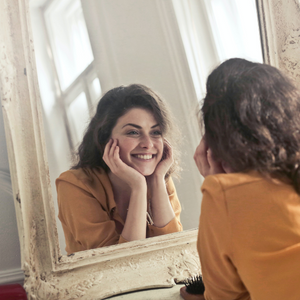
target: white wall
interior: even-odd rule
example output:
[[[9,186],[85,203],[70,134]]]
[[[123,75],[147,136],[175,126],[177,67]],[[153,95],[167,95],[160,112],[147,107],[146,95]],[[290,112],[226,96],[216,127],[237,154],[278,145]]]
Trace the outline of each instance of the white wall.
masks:
[[[14,204],[15,199],[13,198],[10,177],[8,158],[6,144],[2,109],[0,112],[0,285],[10,283],[20,283],[22,284],[24,276],[21,269],[20,249],[17,226]]]

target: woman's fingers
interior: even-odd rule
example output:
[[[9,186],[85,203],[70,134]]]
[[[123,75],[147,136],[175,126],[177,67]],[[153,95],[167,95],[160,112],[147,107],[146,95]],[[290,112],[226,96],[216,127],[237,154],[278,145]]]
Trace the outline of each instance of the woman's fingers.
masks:
[[[110,149],[109,154],[110,159],[115,159],[115,154],[117,146],[117,140],[113,140],[113,142]]]
[[[117,165],[118,160],[120,160],[119,150],[119,146],[115,145],[115,146],[112,152],[112,156],[114,160],[114,161]]]
[[[106,145],[104,149],[103,158],[103,159],[108,166],[108,154],[110,150],[111,146],[111,145],[113,141],[110,139],[108,143]]]
[[[141,188],[145,183],[146,185],[145,177],[133,168],[128,165],[124,163],[120,157],[120,149],[118,145],[118,141],[111,139],[106,145],[104,150],[103,159],[109,168],[111,172],[119,178],[126,183],[133,189]]]
[[[105,159],[108,155],[111,145],[113,141],[111,138],[106,145],[104,150],[103,157],[105,157]]]
[[[204,177],[208,175],[207,174],[209,169],[209,163],[207,159],[207,154],[208,148],[206,142],[204,138],[202,138],[202,139],[197,147],[194,155],[194,159],[198,168],[199,171]]]
[[[117,145],[117,140],[110,139],[105,148],[103,156],[103,159],[110,169],[112,171],[116,170],[117,166],[117,161],[119,158],[119,148]]]
[[[170,168],[173,162],[173,154],[172,147],[169,141],[165,139],[164,138],[163,145],[163,152],[162,157],[160,161],[157,165],[152,175],[150,176],[148,176],[148,181],[151,177],[152,179],[154,175],[159,177],[164,178],[164,177]]]
[[[103,155],[103,159],[113,173],[118,174],[123,173],[127,171],[133,169],[127,165],[121,160],[120,155],[120,149],[118,145],[118,140],[116,139],[111,139],[107,144],[105,147],[104,153]]]

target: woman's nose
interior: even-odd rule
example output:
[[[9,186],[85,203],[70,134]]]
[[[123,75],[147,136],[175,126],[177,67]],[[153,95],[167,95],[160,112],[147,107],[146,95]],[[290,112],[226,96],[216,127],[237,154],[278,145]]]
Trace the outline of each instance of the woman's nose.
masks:
[[[146,148],[148,149],[153,147],[153,143],[150,136],[145,135],[145,136],[142,137],[140,141],[140,145],[142,148]]]

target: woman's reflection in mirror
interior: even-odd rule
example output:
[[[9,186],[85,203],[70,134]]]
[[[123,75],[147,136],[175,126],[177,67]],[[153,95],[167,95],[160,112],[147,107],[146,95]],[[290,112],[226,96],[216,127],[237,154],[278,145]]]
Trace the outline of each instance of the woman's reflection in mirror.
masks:
[[[181,208],[171,176],[179,172],[177,144],[179,132],[173,123],[171,114],[163,100],[153,91],[148,87],[138,84],[133,84],[128,86],[121,86],[108,91],[99,101],[96,113],[90,122],[77,152],[77,160],[71,169],[61,174],[56,182],[58,196],[59,216],[64,231],[66,243],[66,250],[68,254],[79,251],[117,244],[175,232],[182,231],[180,220]]]
[[[201,174],[206,177],[202,187],[203,196],[198,237],[198,247],[202,268],[205,291],[205,299],[285,299],[294,300],[299,299],[300,291],[299,279],[300,275],[300,119],[300,93],[291,81],[277,69],[265,64],[253,63],[243,59],[230,59],[219,66],[209,76],[207,82],[207,93],[200,113],[206,134],[196,150],[194,158]]]

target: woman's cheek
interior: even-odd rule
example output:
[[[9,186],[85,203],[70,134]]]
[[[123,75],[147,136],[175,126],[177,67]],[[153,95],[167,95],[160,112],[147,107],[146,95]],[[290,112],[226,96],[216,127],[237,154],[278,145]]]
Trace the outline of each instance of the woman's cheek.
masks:
[[[129,140],[125,138],[126,139],[120,139],[118,143],[119,149],[119,155],[122,160],[127,160],[127,159],[130,155],[130,153],[133,149],[132,142]]]

